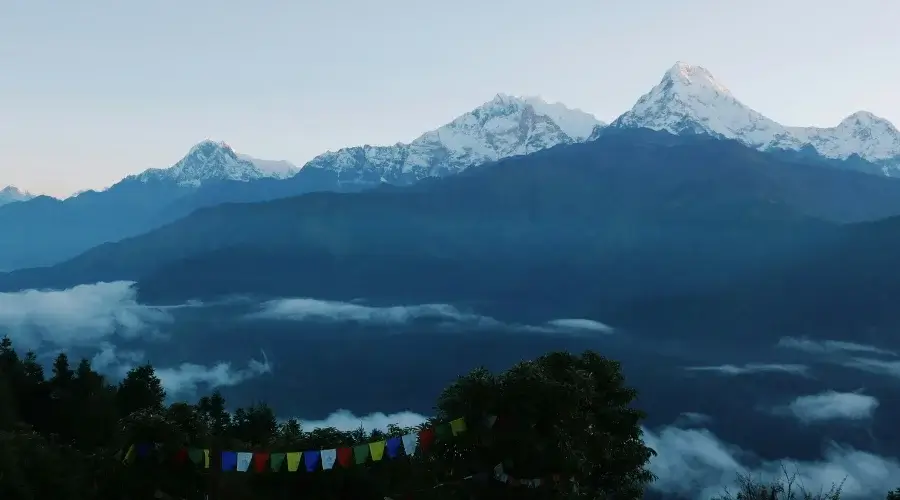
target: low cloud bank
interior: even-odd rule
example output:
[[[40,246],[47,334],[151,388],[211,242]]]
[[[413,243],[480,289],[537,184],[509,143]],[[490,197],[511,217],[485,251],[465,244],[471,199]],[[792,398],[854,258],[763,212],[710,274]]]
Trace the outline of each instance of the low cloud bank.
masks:
[[[842,363],[843,366],[875,374],[888,376],[896,378],[900,378],[900,361],[888,361],[876,359],[862,358],[857,357]]]
[[[307,420],[299,419],[304,429],[308,430],[332,427],[344,431],[351,431],[363,427],[366,431],[379,430],[386,431],[389,425],[394,424],[404,427],[415,426],[427,421],[427,417],[411,412],[403,412],[388,414],[378,412],[363,416],[357,416],[347,410],[342,409],[333,413],[323,420]]]
[[[870,345],[851,342],[830,340],[820,341],[803,338],[785,337],[779,340],[775,347],[797,350],[817,354],[840,354],[845,353],[868,354],[892,356],[897,356],[896,352]]]
[[[685,367],[684,369],[688,371],[699,371],[714,372],[721,375],[728,376],[735,376],[762,373],[782,373],[800,376],[809,376],[809,367],[805,365],[795,364],[765,364],[752,363],[739,366],[729,364],[710,366],[701,366]]]
[[[449,328],[484,329],[542,333],[554,333],[578,335],[605,334],[614,332],[613,328],[595,320],[574,318],[555,319],[540,325],[507,324],[491,317],[463,311],[449,304],[422,304],[378,307],[354,303],[320,300],[309,298],[286,298],[264,302],[258,312],[250,314],[247,318],[289,321],[313,321],[334,323],[349,322],[374,325],[391,326],[399,326],[406,325],[418,320],[429,320],[438,322],[438,326]]]
[[[195,395],[201,389],[211,390],[216,388],[236,385],[258,376],[272,372],[272,366],[262,351],[262,362],[251,358],[245,368],[235,368],[231,362],[219,362],[212,365],[203,365],[185,362],[173,367],[155,366],[155,370],[169,398],[183,398]],[[145,352],[121,350],[105,341],[91,360],[92,367],[99,372],[117,380],[121,379],[132,369],[145,361]]]
[[[832,391],[827,391],[819,394],[802,396],[798,397],[786,406],[774,409],[776,413],[785,414],[792,416],[804,424],[808,424],[838,420],[866,420],[871,419],[880,402],[874,397],[858,393],[848,393]]]
[[[900,378],[900,360],[897,352],[872,345],[833,340],[819,341],[786,337],[779,340],[776,347],[792,349],[823,356],[825,362],[873,374],[896,378]]]
[[[261,362],[252,358],[245,368],[234,368],[230,362],[220,362],[211,366],[207,366],[190,363],[183,363],[175,367],[157,369],[156,373],[166,390],[168,397],[183,397],[196,394],[198,390],[202,388],[212,390],[220,387],[233,386],[264,374],[269,374],[273,370],[267,359]]]
[[[726,488],[733,493],[737,491],[737,474],[749,475],[756,480],[769,481],[783,478],[783,470],[797,474],[797,482],[810,492],[827,491],[831,486],[843,482],[842,498],[866,500],[884,497],[888,491],[897,487],[896,481],[900,476],[900,465],[896,458],[884,457],[831,442],[825,448],[822,458],[812,461],[801,461],[789,458],[771,461],[757,461],[752,453],[720,440],[711,432],[705,429],[686,429],[675,427],[665,427],[656,431],[644,429],[644,441],[659,454],[651,460],[650,469],[659,477],[650,488],[661,493],[699,500],[707,500],[722,494]]]
[[[145,306],[137,302],[133,282],[120,281],[78,286],[64,290],[29,290],[11,293],[0,293],[0,333],[8,334],[19,348],[36,350],[44,345],[62,346],[91,345],[108,336],[115,335],[128,338],[157,333],[160,325],[169,323],[173,320],[166,308]]]

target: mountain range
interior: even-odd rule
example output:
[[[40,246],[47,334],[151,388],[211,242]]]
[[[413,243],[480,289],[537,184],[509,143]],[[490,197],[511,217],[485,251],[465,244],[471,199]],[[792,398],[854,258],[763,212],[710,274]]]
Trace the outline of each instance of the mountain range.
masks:
[[[206,140],[193,147],[182,159],[167,169],[152,169],[127,177],[104,191],[87,191],[62,201],[43,196],[0,206],[0,232],[18,236],[0,248],[0,271],[59,263],[97,245],[135,236],[181,218],[198,209],[230,202],[259,202],[319,191],[356,192],[384,184],[406,187],[426,179],[455,175],[470,167],[551,148],[596,140],[608,130],[646,128],[678,134],[701,134],[722,139],[733,139],[752,148],[817,159],[821,164],[883,176],[894,176],[900,163],[900,134],[892,124],[867,112],[856,112],[834,128],[783,127],[741,103],[704,68],[679,62],[666,72],[660,82],[637,101],[634,107],[607,126],[588,113],[534,97],[516,97],[502,94],[409,143],[390,146],[359,146],[323,153],[299,168],[287,162],[259,160],[236,152],[225,143]],[[839,215],[845,221],[868,220],[900,213],[900,206],[875,194],[861,208]],[[885,196],[896,200],[891,188],[884,187]]]
[[[722,330],[757,335],[825,335],[837,328],[874,332],[900,326],[900,314],[893,313],[892,298],[900,294],[900,274],[889,261],[900,248],[900,218],[846,225],[848,219],[878,219],[891,212],[900,213],[900,180],[831,167],[820,159],[782,151],[759,151],[735,141],[698,134],[674,135],[661,130],[608,128],[593,141],[548,148],[532,154],[511,157],[452,176],[401,187],[387,185],[356,193],[321,192],[258,203],[230,203],[202,209],[145,234],[98,246],[74,258],[50,267],[20,270],[0,276],[0,290],[68,287],[79,284],[122,280],[137,281],[141,301],[167,304],[239,294],[266,297],[295,296],[347,301],[364,296],[397,303],[455,303],[473,301],[495,307],[490,314],[547,315],[594,318],[636,331],[706,332],[711,324]]]
[[[0,189],[0,206],[15,202],[26,201],[35,197],[30,193],[22,191],[13,186],[7,186],[7,187]]]

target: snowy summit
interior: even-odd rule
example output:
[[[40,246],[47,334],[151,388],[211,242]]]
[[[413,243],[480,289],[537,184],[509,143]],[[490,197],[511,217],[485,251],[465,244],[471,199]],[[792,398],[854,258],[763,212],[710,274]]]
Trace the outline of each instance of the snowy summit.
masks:
[[[191,148],[187,154],[172,167],[164,169],[149,169],[134,177],[141,182],[158,181],[171,181],[183,186],[199,186],[203,181],[214,180],[249,181],[269,176],[263,172],[251,161],[240,158],[230,146],[223,142],[204,140]]]
[[[549,103],[537,97],[519,97],[498,93],[494,98],[433,131],[429,131],[407,144],[399,143],[392,146],[358,146],[325,153],[308,162],[303,168],[319,168],[337,172],[344,183],[367,183],[373,180],[397,184],[408,184],[427,177],[438,177],[459,172],[470,166],[512,156],[531,153],[560,144],[568,144],[583,141],[590,137],[595,128],[604,125],[591,114],[556,103]]]
[[[7,187],[0,189],[0,206],[15,202],[28,200],[35,197],[30,193],[26,192],[19,189],[14,186],[7,186]]]
[[[799,149],[805,146],[813,146],[823,156],[840,159],[856,154],[869,161],[880,162],[900,157],[900,134],[890,122],[865,111],[856,112],[834,127],[825,128],[784,126],[765,116],[741,102],[705,68],[677,61],[665,74],[659,83],[639,99],[632,109],[617,118],[612,125],[618,127],[642,127],[674,133],[702,133],[717,137],[737,140],[757,149]]]

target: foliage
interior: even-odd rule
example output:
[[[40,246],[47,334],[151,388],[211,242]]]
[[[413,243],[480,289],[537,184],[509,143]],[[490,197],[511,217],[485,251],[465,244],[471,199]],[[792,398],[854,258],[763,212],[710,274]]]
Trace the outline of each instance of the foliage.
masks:
[[[646,467],[653,452],[641,440],[639,424],[644,415],[630,407],[637,393],[626,386],[618,364],[589,351],[580,356],[556,352],[522,363],[497,376],[479,368],[445,388],[434,411],[440,421],[464,416],[469,430],[453,439],[437,442],[429,453],[409,459],[389,460],[319,473],[226,473],[218,468],[217,450],[285,452],[348,446],[414,431],[394,426],[385,431],[321,429],[305,430],[296,419],[279,422],[273,409],[262,403],[228,412],[225,398],[217,391],[194,402],[166,403],[166,394],[151,365],[137,366],[115,385],[82,361],[73,369],[65,354],[58,355],[48,377],[32,352],[20,357],[7,337],[0,344],[0,498],[22,500],[57,498],[72,500],[170,497],[175,498],[259,499],[280,498],[354,499],[411,498],[423,499],[572,498],[639,499],[652,476]],[[567,480],[534,489],[511,487],[486,478],[499,462],[511,476],[526,478],[559,474]],[[186,447],[211,449],[210,469],[170,459]],[[122,453],[132,443],[160,443],[157,451],[126,466]],[[492,428],[482,424],[487,415],[500,415]],[[474,474],[483,481],[459,481]]]
[[[843,482],[831,486],[828,490],[816,492],[809,491],[799,484],[797,474],[788,472],[786,468],[782,467],[783,477],[767,483],[755,480],[749,475],[739,476],[739,490],[735,497],[726,491],[725,495],[715,500],[840,500],[843,487]]]

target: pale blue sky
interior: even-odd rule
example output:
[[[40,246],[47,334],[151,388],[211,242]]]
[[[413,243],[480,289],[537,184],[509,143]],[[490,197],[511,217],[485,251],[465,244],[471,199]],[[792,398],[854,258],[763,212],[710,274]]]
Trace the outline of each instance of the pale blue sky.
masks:
[[[628,109],[677,59],[706,67],[744,103],[787,125],[832,125],[856,110],[867,109],[900,125],[900,2],[893,0],[681,0],[607,1],[465,0],[438,2],[415,0],[214,0],[0,0],[0,186],[11,184],[36,192],[64,195],[80,189],[106,187],[129,173],[173,164],[199,139],[225,140],[237,150],[264,159],[285,159],[301,164],[322,151],[353,145],[405,142],[492,98],[497,93],[536,95],[589,111],[607,122]]]

